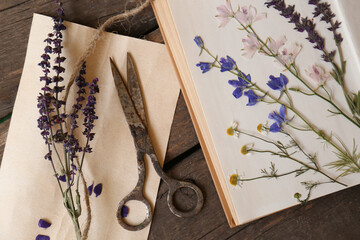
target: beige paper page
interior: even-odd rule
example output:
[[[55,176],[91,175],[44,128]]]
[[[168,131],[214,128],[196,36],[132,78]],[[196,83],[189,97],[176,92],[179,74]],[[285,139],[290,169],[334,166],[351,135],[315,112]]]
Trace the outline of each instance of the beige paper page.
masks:
[[[86,157],[84,171],[88,183],[103,183],[103,193],[98,197],[90,196],[92,211],[92,221],[89,239],[146,239],[149,231],[149,226],[139,232],[130,232],[123,229],[118,223],[116,217],[117,203],[135,187],[138,178],[135,147],[118,98],[110,68],[109,57],[113,57],[123,76],[126,77],[126,55],[128,51],[132,54],[138,71],[143,91],[149,130],[159,161],[163,162],[179,91],[178,81],[169,56],[164,45],[108,33],[99,42],[95,51],[88,60],[86,77],[88,81],[98,76],[100,92],[97,96],[96,112],[99,117],[95,128],[96,136],[91,145],[94,152]],[[72,221],[63,205],[60,193],[49,162],[43,158],[47,151],[37,125],[38,112],[36,99],[43,83],[38,80],[42,73],[38,64],[45,45],[42,41],[52,29],[52,22],[51,18],[35,14],[33,20],[24,67],[12,117],[0,173],[0,239],[34,239],[39,234],[47,235],[56,240],[75,239]],[[65,79],[68,80],[75,62],[84,50],[96,30],[73,23],[66,23],[67,29],[64,34],[64,54],[67,58],[65,64],[66,70]],[[147,160],[147,176],[144,193],[154,207],[159,182],[159,178]],[[130,216],[136,220],[145,216],[144,207],[130,208]],[[47,229],[40,229],[37,225],[39,218],[49,219],[53,225]],[[83,198],[82,200],[83,212],[79,222],[83,227],[86,214]]]

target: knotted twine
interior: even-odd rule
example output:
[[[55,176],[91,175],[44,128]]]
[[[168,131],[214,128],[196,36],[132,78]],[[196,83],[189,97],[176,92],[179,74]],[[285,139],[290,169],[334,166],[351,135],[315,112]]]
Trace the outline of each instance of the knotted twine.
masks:
[[[135,8],[131,9],[132,10],[127,10],[122,13],[117,15],[110,18],[101,25],[98,29],[96,33],[93,37],[88,46],[84,52],[79,58],[76,63],[65,91],[64,101],[66,102],[68,98],[69,92],[74,82],[80,71],[83,64],[86,60],[94,51],[96,47],[98,41],[102,38],[108,27],[117,22],[121,20],[125,20],[131,17],[136,15],[145,9],[149,5],[152,0],[146,0]],[[85,178],[81,171],[81,178],[83,183],[85,200],[86,205],[87,215],[85,225],[82,236],[81,240],[86,240],[88,237],[88,233],[90,228],[91,222],[91,211],[87,185]]]

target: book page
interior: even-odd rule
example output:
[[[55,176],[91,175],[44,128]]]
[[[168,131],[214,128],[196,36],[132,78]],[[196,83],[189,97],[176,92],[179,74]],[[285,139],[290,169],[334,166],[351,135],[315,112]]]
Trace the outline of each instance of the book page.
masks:
[[[330,181],[327,175],[334,179],[342,172],[325,165],[338,159],[335,148],[312,131],[308,131],[308,127],[301,118],[286,108],[286,122],[304,131],[297,130],[284,123],[284,130],[289,133],[309,156],[315,156],[323,174],[310,170],[295,177],[296,172],[277,178],[261,178],[255,181],[244,181],[236,186],[231,185],[229,181],[232,174],[237,173],[241,179],[250,179],[265,175],[261,169],[271,172],[270,167],[275,166],[276,174],[283,174],[300,169],[302,165],[293,160],[269,153],[252,152],[250,156],[241,154],[241,148],[246,145],[254,149],[263,149],[275,152],[279,151],[273,145],[241,133],[238,138],[228,136],[226,131],[234,121],[238,123],[237,128],[270,141],[288,143],[288,137],[283,134],[270,132],[265,137],[256,130],[259,125],[267,123],[268,128],[275,122],[268,117],[271,112],[279,113],[281,105],[260,102],[248,107],[248,98],[244,95],[237,99],[233,95],[234,87],[227,82],[231,80],[238,80],[236,76],[227,71],[221,72],[214,67],[204,74],[196,65],[200,62],[214,62],[213,58],[203,51],[199,57],[200,49],[194,42],[195,36],[201,36],[205,46],[217,60],[230,56],[242,72],[251,75],[251,82],[277,98],[281,92],[270,89],[267,84],[271,75],[278,77],[283,73],[288,79],[287,89],[294,88],[306,92],[307,88],[283,66],[273,58],[257,53],[250,59],[244,56],[243,41],[248,35],[233,18],[223,27],[219,27],[220,21],[215,15],[219,14],[216,8],[221,5],[225,5],[226,1],[212,1],[168,0],[169,4],[192,77],[206,121],[198,123],[209,130],[211,137],[210,141],[215,146],[216,156],[210,161],[218,161],[222,175],[220,180],[226,187],[225,191],[230,195],[231,203],[235,209],[236,224],[242,224],[300,203],[294,197],[294,193],[300,193],[303,200],[308,194],[303,182],[313,183]],[[293,30],[293,26],[273,8],[266,8],[263,1],[231,1],[233,12],[243,6],[251,5],[256,8],[258,14],[265,12],[268,18],[253,23],[252,26],[260,37],[265,41],[269,36],[276,40],[285,35],[287,40],[284,48],[296,43],[301,49],[296,58],[298,75],[302,77],[312,89],[316,89],[316,84],[309,75],[309,71],[315,63],[328,73],[332,69],[332,65],[321,60],[321,52],[313,48],[313,45],[306,40],[307,35]],[[341,115],[334,115],[335,108],[319,97],[289,91],[293,104],[305,121],[311,122],[318,133],[323,133],[339,146],[352,152],[354,143],[359,144],[360,129]],[[356,42],[352,41],[347,21],[352,17],[343,18],[345,5],[339,5],[337,1],[329,1],[337,19],[342,22],[341,32],[344,39],[342,44],[344,57],[346,61],[346,88],[355,93],[360,89],[358,58],[354,50]],[[342,185],[337,183],[320,184],[311,191],[310,199],[317,198],[359,183],[359,174],[352,174],[341,178]],[[346,115],[352,116],[340,86],[333,80],[328,80],[324,86],[331,92],[321,91],[322,96],[328,96]],[[326,49],[337,49],[325,22],[318,22],[317,28],[326,41]],[[296,4],[296,10],[311,19],[314,7],[297,1],[285,1],[289,4]],[[315,165],[297,148],[295,158],[300,159],[309,166]],[[337,54],[334,61],[339,61]],[[282,96],[282,101],[287,98]]]

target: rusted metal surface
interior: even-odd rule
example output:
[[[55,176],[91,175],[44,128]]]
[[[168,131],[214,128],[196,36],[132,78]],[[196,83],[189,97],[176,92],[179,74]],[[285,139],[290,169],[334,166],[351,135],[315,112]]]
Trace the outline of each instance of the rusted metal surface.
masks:
[[[175,180],[166,175],[159,163],[157,158],[150,138],[147,131],[146,124],[146,118],[141,91],[138,80],[138,79],[132,58],[129,53],[127,56],[127,66],[128,88],[125,84],[113,61],[110,58],[111,67],[119,97],[123,110],[133,138],[137,154],[138,172],[138,181],[136,186],[133,191],[120,201],[117,211],[117,216],[119,224],[126,229],[130,231],[137,231],[142,229],[148,225],[152,219],[152,211],[150,203],[143,195],[143,190],[146,173],[144,158],[145,155],[148,155],[156,172],[167,185],[169,189],[167,199],[167,204],[171,212],[178,217],[190,217],[195,215],[201,210],[204,201],[202,192],[195,184],[188,182]],[[130,200],[141,201],[146,207],[146,216],[142,223],[135,225],[127,223],[121,213],[123,206]],[[197,202],[195,207],[188,211],[182,211],[176,208],[173,202],[175,192],[182,188],[189,188],[196,193]]]

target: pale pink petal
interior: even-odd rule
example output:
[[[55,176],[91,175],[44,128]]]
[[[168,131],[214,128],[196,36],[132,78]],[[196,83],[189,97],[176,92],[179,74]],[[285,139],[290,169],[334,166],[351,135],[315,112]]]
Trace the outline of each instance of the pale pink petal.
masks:
[[[220,23],[219,27],[225,27],[226,25],[230,20],[230,18],[226,17],[228,18],[220,17],[219,18]]]
[[[267,14],[265,13],[261,13],[257,15],[253,20],[253,22],[259,21],[266,18],[267,16]]]
[[[272,38],[270,36],[268,40],[269,40],[268,46],[272,51],[273,53],[277,54],[280,48],[285,44],[287,40],[285,34],[284,36],[280,36],[276,41]]]
[[[242,55],[248,58],[252,58],[257,51],[259,50],[260,46],[260,45],[255,35],[253,34],[248,34],[247,37],[248,38],[242,39],[242,41],[244,45],[243,49],[243,53]]]
[[[218,12],[218,15],[215,16],[219,18],[220,23],[219,27],[224,27],[230,20],[234,15],[234,12],[233,12],[230,0],[227,0],[226,3],[226,5],[221,5],[216,8]]]
[[[241,11],[237,11],[234,16],[235,18],[238,22],[246,27],[248,24],[247,16],[242,12]]]
[[[226,0],[226,7],[228,8],[229,12],[233,13],[231,2],[230,0]]]
[[[310,70],[305,70],[305,71],[310,78],[314,81],[319,84],[323,84],[328,80],[330,79],[330,74],[324,70],[321,66],[315,65],[312,66],[308,69]]]
[[[252,23],[254,18],[256,17],[257,13],[257,12],[256,8],[251,5],[249,5],[248,10],[248,18],[249,22],[250,22]]]

